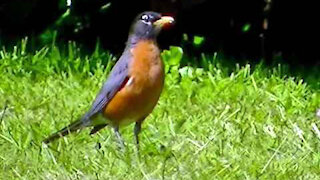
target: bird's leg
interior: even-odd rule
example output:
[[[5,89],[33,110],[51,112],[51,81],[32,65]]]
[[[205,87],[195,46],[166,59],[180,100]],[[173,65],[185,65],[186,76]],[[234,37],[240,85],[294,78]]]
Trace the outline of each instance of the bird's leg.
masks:
[[[137,150],[139,150],[139,134],[141,130],[141,125],[143,120],[139,121],[137,121],[134,128],[134,135],[135,137]]]
[[[119,145],[122,150],[124,150],[124,142],[119,131],[119,127],[118,126],[114,128],[115,134]]]

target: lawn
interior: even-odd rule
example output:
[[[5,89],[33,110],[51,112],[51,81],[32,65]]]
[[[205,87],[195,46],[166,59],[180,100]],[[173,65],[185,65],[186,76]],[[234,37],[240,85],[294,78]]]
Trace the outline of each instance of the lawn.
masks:
[[[63,52],[53,45],[35,52],[27,51],[25,39],[20,45],[11,51],[1,50],[0,58],[0,179],[320,179],[320,120],[316,116],[316,111],[320,106],[320,90],[299,78],[286,75],[285,68],[280,65],[274,68],[258,65],[254,67],[247,65],[235,65],[227,70],[223,65],[223,60],[208,56],[204,67],[188,66],[180,67],[182,51],[177,47],[163,53],[166,66],[166,79],[165,88],[158,104],[153,112],[146,120],[142,127],[140,150],[137,154],[134,142],[132,125],[120,130],[127,145],[124,151],[119,150],[112,130],[108,127],[93,136],[89,136],[89,129],[58,140],[47,146],[41,143],[46,136],[79,117],[87,110],[114,63],[115,57],[98,49],[90,56],[80,55],[79,51],[71,42]]]

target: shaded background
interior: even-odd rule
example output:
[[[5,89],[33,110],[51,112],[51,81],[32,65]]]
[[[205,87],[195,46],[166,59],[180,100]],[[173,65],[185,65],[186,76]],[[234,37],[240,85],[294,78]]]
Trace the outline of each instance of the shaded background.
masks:
[[[317,10],[316,2],[303,2],[284,0],[168,0],[145,0],[135,1],[113,0],[15,0],[2,0],[0,4],[0,42],[1,46],[5,45],[9,47],[15,45],[22,37],[29,36],[32,40],[32,47],[36,49],[55,40],[62,44],[70,40],[74,40],[84,46],[87,51],[93,50],[98,40],[104,49],[108,49],[117,54],[122,52],[130,24],[133,18],[139,13],[146,10],[152,10],[176,16],[177,22],[175,28],[170,31],[162,33],[159,44],[165,49],[169,44],[183,46],[187,55],[197,56],[203,52],[208,53],[221,52],[228,57],[241,60],[259,61],[264,58],[268,64],[280,60],[295,66],[319,66],[320,62],[319,43],[320,38],[319,17]],[[194,37],[200,37],[200,42],[196,46]]]

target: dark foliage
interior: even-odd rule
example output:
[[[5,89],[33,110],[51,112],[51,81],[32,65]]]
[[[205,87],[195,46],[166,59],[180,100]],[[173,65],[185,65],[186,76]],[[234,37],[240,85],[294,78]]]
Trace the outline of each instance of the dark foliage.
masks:
[[[136,14],[146,10],[153,10],[174,15],[177,20],[176,26],[173,30],[163,33],[159,43],[163,47],[170,45],[183,45],[188,55],[198,55],[202,52],[209,52],[222,51],[228,56],[238,59],[248,59],[259,60],[264,57],[269,62],[274,62],[275,56],[297,65],[319,65],[320,59],[316,44],[320,41],[319,28],[315,26],[319,20],[315,3],[304,3],[286,0],[278,1],[253,1],[247,0],[243,1],[231,0],[220,1],[202,0],[164,0],[160,1],[154,0],[131,1],[117,0],[73,0],[70,8],[66,4],[66,0],[7,0],[0,3],[0,43],[7,44],[13,42],[25,36],[30,36],[38,37],[35,44],[48,43],[57,36],[58,41],[75,40],[85,45],[89,49],[94,49],[98,37],[104,48],[109,49],[113,52],[120,53],[124,46],[131,21]],[[195,35],[206,36],[205,43],[200,47],[194,47],[192,41],[182,41],[183,33],[188,34],[189,40]],[[267,19],[267,24],[263,22]]]

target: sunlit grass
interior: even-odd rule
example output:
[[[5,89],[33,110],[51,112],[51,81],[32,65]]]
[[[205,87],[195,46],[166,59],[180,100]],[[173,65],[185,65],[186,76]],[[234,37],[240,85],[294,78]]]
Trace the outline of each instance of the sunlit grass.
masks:
[[[95,55],[82,57],[76,53],[72,45],[64,55],[55,47],[44,48],[35,54],[27,52],[20,47],[13,52],[1,52],[0,67],[0,179],[142,179],[297,179],[320,179],[319,129],[320,123],[315,114],[316,109],[320,107],[320,91],[311,87],[300,79],[286,76],[282,68],[267,69],[262,66],[253,68],[249,65],[233,67],[232,74],[228,73],[215,58],[208,58],[205,68],[188,67],[180,68],[181,54],[180,50],[174,48],[164,56],[167,67],[166,86],[157,107],[142,126],[140,154],[136,153],[133,138],[133,126],[129,126],[121,131],[126,142],[126,152],[119,151],[112,130],[107,127],[95,136],[89,136],[89,130],[74,134],[54,142],[47,147],[40,143],[47,135],[59,129],[83,114],[89,107],[114,62],[109,54],[103,54],[97,50]]]

